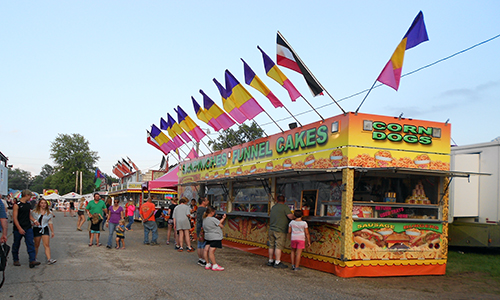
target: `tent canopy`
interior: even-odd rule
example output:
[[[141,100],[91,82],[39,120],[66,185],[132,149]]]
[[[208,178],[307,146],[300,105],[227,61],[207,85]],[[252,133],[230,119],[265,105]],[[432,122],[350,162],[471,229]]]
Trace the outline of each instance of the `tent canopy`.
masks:
[[[82,198],[82,196],[77,193],[73,192],[69,192],[71,193],[68,193],[62,196],[61,197],[65,199],[78,199],[78,200]]]
[[[51,200],[58,200],[62,198],[59,194],[55,193],[52,193],[52,194],[45,196],[41,196],[44,198],[42,199]]]
[[[148,187],[149,189],[162,188],[169,188],[176,187],[178,183],[178,175],[179,167],[178,165],[175,167],[166,174],[159,178],[155,180],[151,181],[148,182]]]

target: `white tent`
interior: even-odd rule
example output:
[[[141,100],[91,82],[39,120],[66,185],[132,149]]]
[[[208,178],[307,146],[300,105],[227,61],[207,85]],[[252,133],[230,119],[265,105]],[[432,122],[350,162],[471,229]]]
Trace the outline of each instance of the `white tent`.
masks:
[[[82,198],[82,196],[77,193],[73,192],[69,192],[71,193],[68,193],[62,196],[61,197],[67,200],[78,200]]]
[[[41,196],[44,198],[42,199],[51,200],[60,200],[62,198],[59,194],[55,193],[52,193],[52,194],[45,196]]]

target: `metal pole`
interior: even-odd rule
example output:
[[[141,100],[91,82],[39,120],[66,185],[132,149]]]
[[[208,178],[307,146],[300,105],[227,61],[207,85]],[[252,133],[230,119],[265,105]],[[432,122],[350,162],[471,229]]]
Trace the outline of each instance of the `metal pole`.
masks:
[[[276,125],[281,131],[283,133],[284,133],[283,129],[279,126],[277,122],[272,118],[266,110],[263,111],[268,115],[268,116]]]
[[[75,192],[79,191],[78,190],[78,176],[79,178],[78,173],[80,171],[75,171],[76,175],[75,182]]]
[[[80,175],[80,195],[82,195],[82,176],[83,172],[81,170]]]
[[[355,112],[356,113],[358,113],[359,110],[362,105],[369,94],[374,87],[377,81],[376,79],[373,84],[370,89],[369,89],[367,93],[358,107]]]
[[[292,113],[288,110],[286,106],[283,106],[283,107],[295,120],[301,127],[303,126]]]
[[[301,95],[301,96],[304,100],[314,111],[315,112],[319,115],[322,120],[324,121],[324,119],[314,107],[309,103],[305,97]]]

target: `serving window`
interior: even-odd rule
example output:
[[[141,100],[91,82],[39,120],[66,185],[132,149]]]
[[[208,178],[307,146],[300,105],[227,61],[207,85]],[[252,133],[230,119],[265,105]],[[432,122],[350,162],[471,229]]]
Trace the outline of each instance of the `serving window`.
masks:
[[[208,199],[210,204],[218,211],[223,212],[227,212],[227,200],[228,196],[227,191],[227,187],[224,185],[217,185],[215,186],[208,186],[207,199]]]
[[[233,212],[248,213],[258,213],[267,214],[269,207],[269,195],[264,186],[261,182],[257,181],[248,181],[250,182],[238,183],[233,183]]]

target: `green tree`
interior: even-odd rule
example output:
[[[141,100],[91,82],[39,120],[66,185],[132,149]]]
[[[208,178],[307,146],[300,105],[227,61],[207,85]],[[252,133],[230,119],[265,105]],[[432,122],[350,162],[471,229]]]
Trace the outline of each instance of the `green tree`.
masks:
[[[75,190],[76,177],[77,171],[83,172],[83,193],[91,193],[94,189],[94,177],[95,165],[99,157],[97,152],[90,150],[89,143],[81,134],[59,134],[51,144],[51,149],[50,157],[54,160],[55,164],[54,168],[55,172],[47,177],[44,182],[45,186],[58,189],[61,195]],[[80,186],[78,179],[78,190]]]
[[[8,184],[9,188],[15,189],[18,190],[28,189],[33,179],[30,172],[17,168],[13,169],[9,169],[8,174]]]
[[[40,174],[35,176],[34,177],[30,186],[30,189],[41,194],[43,193],[43,189],[47,189],[52,188],[44,183],[47,178],[55,173],[55,171],[53,167],[47,164],[45,164],[42,168]]]
[[[247,124],[243,124],[238,127],[238,130],[234,130],[230,128],[221,132],[217,139],[208,141],[208,145],[211,146],[213,151],[221,150],[245,143],[251,141],[255,140],[264,136],[264,131],[253,121],[249,127]]]

